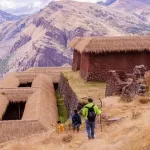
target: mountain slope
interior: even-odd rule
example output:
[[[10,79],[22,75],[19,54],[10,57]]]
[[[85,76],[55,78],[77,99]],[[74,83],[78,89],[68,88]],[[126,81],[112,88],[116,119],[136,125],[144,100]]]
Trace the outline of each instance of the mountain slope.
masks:
[[[18,16],[13,15],[8,13],[1,10],[0,11],[0,23],[2,23],[6,21],[8,21],[17,20],[21,18]]]
[[[107,6],[108,6],[114,3],[116,0],[107,0],[106,2],[100,1],[96,3],[101,4]]]
[[[115,0],[110,6],[114,8],[123,10],[128,11],[135,11],[141,9],[143,9],[149,5],[150,5],[150,1],[148,0],[131,0],[133,1],[129,0]],[[111,0],[107,1],[106,3],[110,1],[113,1]]]
[[[24,70],[32,66],[60,66],[66,64],[71,64],[72,55],[72,51],[68,49],[67,45],[70,40],[76,36],[109,36],[132,35],[141,35],[150,34],[150,24],[144,21],[137,16],[131,14],[123,13],[117,11],[111,8],[97,4],[87,3],[82,3],[70,1],[65,2],[53,2],[43,9],[38,13],[34,15],[28,16],[21,20],[2,24],[0,27],[0,58],[8,62],[7,69],[6,71],[19,71]]]
[[[129,0],[108,0],[103,4],[109,6],[111,8],[121,11],[128,12],[126,13],[131,13],[136,16],[145,21],[148,21],[149,23],[150,19],[150,0],[131,0],[133,1]]]

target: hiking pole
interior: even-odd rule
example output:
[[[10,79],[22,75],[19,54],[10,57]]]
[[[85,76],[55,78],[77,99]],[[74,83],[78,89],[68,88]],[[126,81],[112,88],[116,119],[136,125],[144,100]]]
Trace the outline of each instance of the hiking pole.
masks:
[[[101,133],[102,131],[102,117],[100,113],[100,121]],[[102,110],[102,105],[103,107],[101,99],[99,98],[101,106],[101,112]]]

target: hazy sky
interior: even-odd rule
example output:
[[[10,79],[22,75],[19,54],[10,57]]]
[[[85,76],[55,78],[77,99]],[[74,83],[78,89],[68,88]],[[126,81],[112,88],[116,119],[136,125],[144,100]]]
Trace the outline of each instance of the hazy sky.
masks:
[[[0,0],[0,9],[4,11],[6,11],[10,13],[18,15],[23,14],[29,14],[35,12],[44,7],[53,0]],[[77,0],[75,1],[86,2],[90,2],[95,3],[93,2],[97,3],[95,2],[99,1],[101,0]],[[100,1],[104,1],[106,0],[102,0]]]

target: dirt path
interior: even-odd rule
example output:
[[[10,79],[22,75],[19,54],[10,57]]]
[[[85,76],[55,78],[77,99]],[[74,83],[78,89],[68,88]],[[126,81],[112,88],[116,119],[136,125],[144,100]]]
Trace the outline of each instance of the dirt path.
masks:
[[[110,123],[103,122],[103,132],[101,132],[99,124],[97,124],[96,133],[96,138],[93,140],[88,140],[86,132],[84,127],[82,127],[82,131],[78,134],[72,134],[72,131],[67,131],[64,133],[59,135],[55,132],[51,133],[50,132],[41,134],[23,139],[10,143],[5,144],[0,146],[0,150],[56,150],[141,150],[146,147],[146,150],[150,149],[150,116],[149,118],[150,110],[150,104],[141,104],[137,102],[127,103],[121,102],[116,98],[106,98],[104,103],[103,112],[112,117],[119,117],[123,118],[118,122]],[[71,141],[63,142],[64,137],[69,137]]]

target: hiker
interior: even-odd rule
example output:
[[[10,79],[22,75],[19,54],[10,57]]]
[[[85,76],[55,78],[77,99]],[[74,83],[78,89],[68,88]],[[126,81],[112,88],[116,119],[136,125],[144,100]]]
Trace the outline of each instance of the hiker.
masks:
[[[58,121],[56,125],[56,131],[59,133],[64,132],[64,127],[62,123],[60,122],[62,121]]]
[[[95,127],[96,115],[100,115],[102,113],[100,109],[99,110],[98,106],[93,104],[93,100],[92,98],[88,98],[88,104],[83,107],[82,112],[83,116],[85,116],[86,122],[86,131],[88,135],[88,139],[94,139],[94,133]]]
[[[81,122],[81,118],[79,114],[78,115],[78,110],[74,110],[74,114],[72,116],[72,123],[73,131],[77,130],[78,133],[80,128]]]

